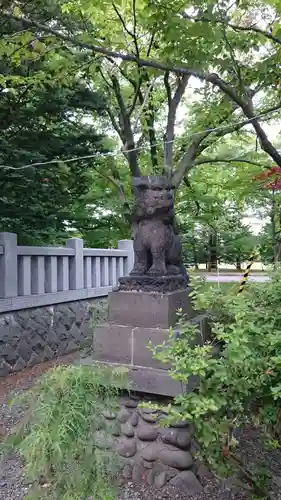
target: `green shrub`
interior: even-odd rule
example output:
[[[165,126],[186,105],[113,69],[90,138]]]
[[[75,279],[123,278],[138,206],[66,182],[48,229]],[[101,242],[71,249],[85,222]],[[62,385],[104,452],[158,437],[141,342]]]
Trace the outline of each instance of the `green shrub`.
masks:
[[[25,419],[8,439],[7,445],[20,453],[23,459],[26,477],[33,485],[27,497],[54,500],[110,500],[116,496],[114,477],[120,465],[115,454],[109,449],[100,444],[100,439],[110,441],[110,425],[102,415],[105,410],[112,412],[118,408],[118,393],[126,386],[125,375],[120,372],[115,372],[84,366],[57,367],[46,373],[32,389],[23,395],[20,402],[28,406]]]
[[[171,409],[169,420],[173,421],[181,419],[191,423],[203,457],[214,467],[220,470],[230,464],[235,449],[237,428],[253,421],[273,437],[280,431],[281,375],[281,275],[275,273],[271,281],[248,286],[243,293],[237,296],[237,285],[226,290],[216,285],[209,287],[202,280],[192,279],[194,307],[198,310],[205,310],[209,312],[212,329],[212,339],[202,347],[191,342],[196,336],[196,327],[182,317],[176,331],[171,330],[169,338],[163,345],[152,348],[155,358],[171,366],[170,372],[173,379],[180,381],[184,386],[191,376],[198,377],[198,388],[193,392],[180,394],[175,399],[176,406]]]

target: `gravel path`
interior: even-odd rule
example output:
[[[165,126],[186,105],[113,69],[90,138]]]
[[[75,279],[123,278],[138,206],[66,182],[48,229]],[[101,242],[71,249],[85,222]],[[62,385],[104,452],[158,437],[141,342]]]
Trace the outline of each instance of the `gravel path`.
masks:
[[[232,490],[226,485],[220,485],[220,486],[211,483],[205,486],[203,493],[191,497],[184,492],[175,489],[171,487],[164,488],[160,490],[152,489],[146,486],[129,483],[123,489],[122,494],[119,500],[171,500],[169,499],[178,500],[246,500],[248,496],[244,496],[240,491],[235,492],[233,488]]]
[[[19,393],[32,385],[38,376],[55,364],[60,363],[67,364],[73,362],[73,356],[67,356],[53,363],[46,363],[0,380],[0,439],[24,416],[24,408],[8,405],[11,396]],[[245,432],[241,437],[242,458],[245,463],[254,462],[260,464],[265,463],[269,465],[275,478],[276,487],[276,493],[273,500],[281,500],[281,455],[280,451],[269,450],[265,449],[259,439],[257,431],[251,430]],[[3,456],[0,461],[0,500],[23,500],[28,490],[28,485],[24,483],[22,472],[22,464],[17,456]],[[188,500],[192,498],[183,491],[180,491],[168,486],[160,490],[153,489],[146,485],[128,482],[121,487],[118,500],[164,500],[168,499],[179,500]],[[192,496],[193,500],[246,500],[250,496],[229,481],[225,481],[218,484],[214,481],[205,482],[204,490],[200,495]]]

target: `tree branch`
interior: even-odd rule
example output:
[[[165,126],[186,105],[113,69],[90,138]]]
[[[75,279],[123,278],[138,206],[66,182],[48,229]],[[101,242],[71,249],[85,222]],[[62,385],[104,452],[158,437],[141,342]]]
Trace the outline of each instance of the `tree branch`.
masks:
[[[120,20],[125,31],[132,39],[135,47],[135,53],[138,59],[140,56],[140,54],[137,40],[136,31],[136,0],[133,0],[133,31],[130,31],[127,26],[124,20],[119,11],[113,1],[112,3],[113,7],[119,19]]]
[[[164,76],[164,83],[166,90],[167,96],[168,106],[169,108],[171,104],[172,96],[171,89],[169,81],[169,75],[170,75],[168,71],[167,71]]]
[[[146,56],[149,57],[154,43],[155,37],[155,33],[153,33],[151,37],[147,51]]]
[[[99,46],[77,40],[73,37],[61,33],[50,27],[33,20],[30,20],[23,16],[19,17],[15,16],[11,13],[3,12],[2,16],[15,21],[20,22],[26,25],[54,35],[61,40],[75,45],[82,48],[114,58],[120,58],[127,61],[134,62],[141,66],[157,69],[166,72],[171,71],[182,76],[185,75],[189,76],[192,75],[204,81],[204,80],[218,87],[236,103],[240,106],[245,115],[249,118],[259,138],[262,149],[269,154],[276,163],[281,167],[281,156],[273,145],[269,140],[266,134],[255,117],[254,112],[244,98],[240,96],[233,87],[223,80],[216,73],[208,73],[201,71],[184,67],[176,67],[168,65],[152,60],[139,59],[135,55],[113,51]]]
[[[224,130],[229,128],[229,125],[223,125],[226,121],[230,119],[234,112],[238,107],[234,106],[232,106],[231,110],[228,109],[224,110],[223,114],[220,116],[216,127],[208,126],[208,122],[206,128],[203,132],[206,132],[204,139],[204,140],[214,132],[216,132],[216,133],[219,138],[219,134],[220,132],[223,136],[224,134]],[[211,145],[212,144],[206,143],[205,144],[198,148],[198,154]],[[181,151],[179,152],[183,153],[185,149],[181,147]],[[220,103],[219,101],[219,105],[223,103],[222,99]]]
[[[112,83],[111,85],[110,83],[105,76],[102,69],[101,68],[100,66],[98,70],[101,76],[108,88],[112,88],[110,89],[114,90],[113,87]]]
[[[228,134],[233,132],[237,132],[245,126],[252,123],[252,119],[248,119],[237,123],[231,124],[225,126],[219,127],[212,129],[209,130],[209,134],[206,137],[214,133],[217,138],[222,137],[223,137]],[[277,106],[275,106],[259,113],[258,116],[261,117],[266,114],[272,112],[281,108],[281,103]],[[198,151],[198,155],[201,153],[211,145],[207,143],[199,146]]]
[[[134,34],[128,29],[126,24],[124,20],[116,6],[114,2],[112,2],[112,5],[124,29],[124,30],[127,34],[133,38],[134,38]]]
[[[2,12],[1,15],[11,20],[22,23],[32,28],[36,28],[41,31],[52,34],[62,41],[73,44],[75,46],[92,51],[92,52],[101,54],[107,57],[115,58],[130,62],[134,62],[141,66],[160,70],[165,72],[170,71],[180,75],[186,74],[187,75],[192,75],[201,79],[212,82],[212,74],[206,74],[197,70],[190,70],[185,67],[177,67],[166,65],[156,61],[152,60],[139,59],[134,55],[126,53],[114,51],[106,48],[89,43],[80,41],[57,30],[49,26],[40,23],[34,20],[31,20],[23,16],[19,17],[7,12]]]
[[[155,130],[155,109],[151,98],[156,77],[155,76],[151,82],[147,73],[145,71],[144,77],[148,86],[147,92],[145,96],[141,106],[141,110],[144,109],[144,115],[148,130],[148,135],[150,147],[150,152],[151,162],[153,167],[158,167],[157,149],[157,145],[156,147],[157,142]],[[147,110],[145,108],[147,102]]]
[[[115,130],[121,139],[124,145],[125,141],[125,138],[120,127],[119,127],[114,115],[110,109],[111,108],[106,108],[106,111],[110,119],[112,125]]]
[[[154,81],[153,79],[149,84],[146,94],[144,96],[141,89],[141,85],[143,82],[143,77],[138,83],[136,87],[135,99],[137,100],[138,99],[141,106],[140,107],[135,123],[133,130],[135,131],[137,129],[137,125],[143,110],[148,103],[150,91],[151,91]],[[132,111],[132,107],[130,110],[130,115]]]
[[[107,59],[121,74],[126,81],[130,83],[134,90],[134,93],[132,103],[128,112],[129,118],[134,111],[137,104],[138,98],[140,102],[140,104],[142,104],[141,95],[141,85],[143,80],[140,74],[139,77],[139,81],[137,81],[130,77],[121,67],[117,65],[113,58],[109,57],[107,57]]]
[[[186,186],[190,191],[193,198],[193,200],[196,206],[196,210],[195,217],[198,217],[199,213],[201,208],[199,203],[197,199],[196,200],[196,195],[193,189],[187,176],[185,176],[183,180]]]
[[[116,119],[113,112],[111,111],[109,107],[108,108],[107,106],[106,111],[111,121],[111,123],[113,127],[121,139],[123,143],[124,145],[126,140],[125,138],[121,128],[119,127]],[[110,83],[105,76],[100,66],[99,68],[99,72],[101,76],[108,88],[109,89],[115,93],[115,90],[113,84]]]
[[[147,105],[147,110],[145,113],[145,119],[148,129],[148,133],[150,145],[150,151],[152,166],[156,167],[158,165],[156,140],[156,136],[154,128],[154,124],[155,120],[154,117],[155,111],[153,105],[151,101],[150,96],[153,90],[153,85],[155,78],[150,82],[147,72],[139,73],[139,80],[138,82],[134,80],[125,73],[120,67],[116,65],[123,77],[131,84],[135,91],[132,104],[128,112],[128,116],[130,117],[135,109],[138,101],[140,102],[141,108],[136,119],[135,124],[133,128],[133,133],[135,132],[141,113]],[[148,87],[146,95],[144,96],[141,89],[141,86],[145,79],[147,81]],[[113,58],[108,58],[111,63],[115,64]]]
[[[139,74],[139,82],[132,83],[135,87],[135,93],[133,102],[128,114],[131,115],[136,106],[138,99],[141,105],[136,119],[135,124],[133,128],[133,134],[136,131],[138,122],[140,118],[142,111],[144,111],[144,116],[148,129],[148,133],[150,145],[150,152],[152,165],[155,167],[158,165],[157,155],[156,136],[154,128],[154,117],[155,111],[150,96],[153,90],[153,86],[156,78],[155,77],[152,81],[150,81],[147,73]],[[141,86],[145,79],[148,86],[147,91],[145,95],[142,94]]]
[[[249,98],[243,98],[238,95],[235,89],[228,84],[217,75],[216,74],[206,75],[206,80],[217,86],[236,103],[237,103],[244,113],[247,118],[254,128],[259,139],[261,148],[281,167],[281,156],[277,150],[269,140],[265,132],[261,126],[255,114]],[[280,109],[280,102],[276,108],[276,109]]]
[[[134,89],[136,88],[136,81],[131,78],[130,77],[122,68],[122,67],[115,62],[114,58],[110,57],[111,56],[106,56],[106,59],[116,68],[127,81],[131,84]]]
[[[207,158],[197,159],[194,161],[194,165],[199,165],[213,163],[229,163],[233,162],[242,163],[247,163],[256,166],[260,167],[262,169],[266,166],[264,165],[249,159],[241,158],[226,158],[222,157],[220,158]],[[269,169],[272,166],[268,166]]]
[[[247,27],[240,26],[229,23],[228,26],[234,30],[237,31],[243,31],[247,32],[251,31],[262,35],[280,45],[281,45],[281,39],[277,37],[271,33],[263,30],[259,28],[253,26]]]
[[[181,67],[164,64],[154,60],[137,58],[135,55],[111,50],[104,47],[94,45],[94,44],[79,41],[73,37],[66,35],[48,26],[22,16],[18,17],[8,12],[2,12],[1,15],[8,19],[23,23],[27,26],[39,29],[41,31],[52,34],[63,41],[73,44],[75,46],[92,51],[92,52],[101,54],[107,57],[115,58],[130,62],[134,62],[141,66],[160,70],[165,72],[169,71],[179,75],[193,75],[193,76],[211,83],[220,87],[218,83],[219,76],[214,73],[207,73],[183,66]],[[223,80],[219,79],[222,83]],[[235,93],[234,89],[231,90]]]
[[[210,136],[211,134],[215,136],[217,138],[224,137],[224,136],[239,130],[248,124],[252,123],[251,122],[250,120],[244,120],[244,121],[237,123],[227,125],[220,127],[220,126],[216,128],[212,129],[209,129],[209,133],[205,136],[203,140]],[[200,154],[212,144],[213,146],[213,143],[205,142],[207,143],[202,144],[198,149],[198,154]]]
[[[156,141],[156,136],[154,128],[154,108],[149,95],[153,92],[153,85],[150,81],[149,77],[147,73],[141,74],[139,64],[139,81],[135,82],[131,79],[125,76],[134,87],[135,93],[129,113],[129,117],[132,114],[136,106],[138,99],[141,105],[141,110],[136,120],[134,129],[136,129],[139,118],[142,110],[147,104],[147,109],[145,112],[145,120],[147,124],[150,147],[150,153],[152,165],[154,168],[158,165]],[[137,25],[136,8],[136,0],[133,0],[132,10],[133,12],[133,31],[130,31],[127,27],[125,22],[114,3],[113,4],[114,9],[120,20],[125,30],[132,38],[135,48],[135,53],[138,59],[140,58],[140,52],[139,50],[136,32]],[[141,85],[145,79],[149,85],[146,96],[143,96],[141,89]],[[152,47],[154,36],[152,36],[149,46],[148,55]]]
[[[139,168],[138,161],[137,151],[135,150],[135,146],[133,134],[130,119],[128,115],[122,95],[120,87],[118,80],[114,74],[111,77],[114,90],[117,102],[120,110],[121,126],[122,134],[126,140],[125,147],[125,151],[127,155],[130,169],[133,177],[138,177],[142,175]]]
[[[148,132],[150,145],[150,154],[153,168],[158,166],[157,151],[157,147],[156,145],[157,141],[155,131],[155,130],[154,107],[152,101],[151,103],[151,99],[149,99],[146,120],[148,128]]]
[[[194,162],[196,158],[197,154],[198,147],[203,140],[208,134],[206,131],[205,133],[197,134],[193,136],[192,140],[183,156],[180,161],[177,169],[174,173],[172,177],[173,185],[177,188],[188,171],[194,166]]]
[[[178,78],[178,83],[177,87],[173,96],[170,100],[168,111],[167,123],[166,130],[164,138],[164,167],[167,171],[171,170],[172,166],[173,143],[174,137],[174,132],[176,117],[176,113],[179,105],[183,96],[189,79],[189,75],[185,75],[182,77]],[[169,81],[166,82],[167,95],[170,91]]]
[[[128,115],[131,116],[135,109],[138,101],[139,100],[141,105],[144,100],[141,90],[141,83],[140,80],[136,87],[133,97],[132,103],[128,112]],[[137,123],[138,119],[136,122]]]
[[[204,144],[203,141],[211,134],[215,134],[216,137],[222,137],[228,134],[239,130],[252,121],[253,120],[249,119],[241,122],[211,129],[205,131],[200,134],[195,134],[191,142],[186,151],[179,162],[178,167],[173,176],[175,186],[178,187],[181,181],[196,163],[197,165],[196,158],[197,156],[210,146],[208,143]],[[272,110],[279,109],[281,105],[280,103],[278,108],[276,107],[272,108]],[[260,115],[264,114],[267,112],[261,112]]]
[[[243,93],[244,89],[245,91],[242,79],[241,69],[239,64],[237,60],[236,59],[234,50],[227,36],[226,29],[225,25],[222,25],[222,32],[225,42],[229,49],[231,60],[232,60],[234,69],[235,69],[236,75],[238,79],[240,87],[240,89]]]
[[[260,145],[263,150],[281,167],[281,156],[277,150],[269,140],[265,132],[259,123],[258,119],[254,118],[255,114],[251,105],[245,102],[242,107],[245,115],[250,119],[251,119],[251,123],[254,128],[259,139]]]
[[[252,26],[245,27],[247,26],[241,26],[233,24],[228,22],[228,18],[224,19],[225,20],[217,19],[210,19],[206,17],[202,16],[197,18],[189,15],[184,12],[182,12],[182,17],[186,19],[191,20],[195,22],[204,22],[211,23],[213,22],[217,24],[223,24],[229,27],[235,31],[254,32],[262,35],[280,45],[281,45],[281,39],[277,37],[270,32],[259,28],[252,25]]]
[[[137,39],[136,30],[137,26],[136,9],[136,0],[133,0],[133,36],[134,43],[136,51],[136,54],[139,59],[140,55]]]
[[[115,186],[118,192],[119,197],[122,202],[125,203],[126,199],[124,191],[122,186],[113,176],[109,175],[107,175],[102,172],[96,167],[93,164],[92,166],[93,170],[95,170],[99,175],[108,180]]]

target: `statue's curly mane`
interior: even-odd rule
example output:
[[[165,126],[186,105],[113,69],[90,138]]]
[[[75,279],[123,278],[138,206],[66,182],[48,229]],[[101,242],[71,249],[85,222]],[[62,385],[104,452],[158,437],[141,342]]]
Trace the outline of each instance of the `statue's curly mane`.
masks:
[[[135,208],[134,212],[138,221],[143,220],[150,219],[153,217],[162,218],[167,218],[167,214],[173,219],[173,193],[167,189],[158,190],[147,188],[148,189],[137,190],[135,198]]]

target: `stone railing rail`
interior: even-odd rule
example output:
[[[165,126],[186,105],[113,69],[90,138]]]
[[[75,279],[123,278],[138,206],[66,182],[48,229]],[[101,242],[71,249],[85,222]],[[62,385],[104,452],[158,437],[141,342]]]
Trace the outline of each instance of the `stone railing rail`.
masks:
[[[16,233],[0,233],[0,312],[30,308],[104,296],[116,285],[119,277],[128,274],[133,266],[133,245],[131,240],[121,240],[118,244],[118,249],[104,249],[84,248],[83,239],[75,238],[67,240],[65,247],[54,247],[18,246]]]

